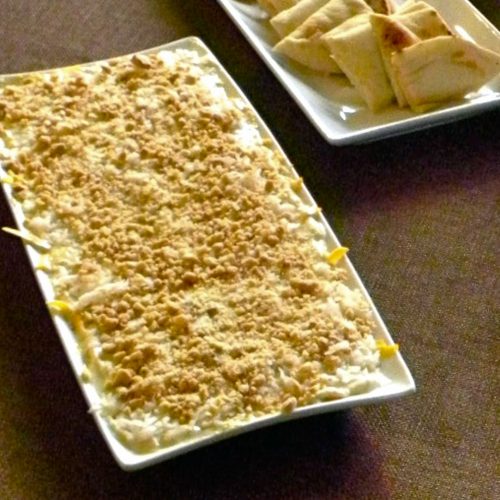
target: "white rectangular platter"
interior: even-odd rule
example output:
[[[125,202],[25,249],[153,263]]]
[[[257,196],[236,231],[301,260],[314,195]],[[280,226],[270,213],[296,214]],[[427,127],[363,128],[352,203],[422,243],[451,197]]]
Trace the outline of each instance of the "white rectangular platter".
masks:
[[[336,146],[368,142],[411,132],[462,119],[487,110],[500,107],[500,75],[476,92],[468,95],[465,99],[445,105],[433,111],[418,115],[407,109],[400,109],[394,105],[378,113],[373,113],[366,108],[361,99],[343,76],[322,76],[274,52],[272,48],[279,40],[269,22],[267,14],[259,7],[255,0],[217,0],[249,42],[323,137],[330,143]],[[429,4],[438,10],[449,25],[456,33],[500,54],[500,32],[467,0],[426,0]],[[400,5],[404,0],[394,0]]]
[[[403,359],[399,353],[382,363],[382,372],[388,380],[387,384],[369,393],[348,397],[343,399],[300,408],[290,414],[273,415],[259,419],[230,430],[183,442],[174,446],[143,454],[130,451],[118,440],[103,417],[96,410],[100,404],[100,396],[94,385],[81,379],[84,365],[78,343],[67,323],[58,316],[53,316],[54,324],[92,414],[108,446],[119,465],[127,471],[145,467],[205,445],[254,429],[282,422],[286,420],[368,404],[379,403],[414,392],[415,385],[411,375]],[[262,137],[270,140],[273,148],[284,156],[283,152],[269,130],[259,117],[231,78],[203,43],[198,38],[188,38],[141,52],[146,54],[183,49],[194,51],[200,56],[208,58],[207,71],[220,79],[228,96],[241,98],[253,115]],[[372,309],[376,325],[374,336],[392,344],[390,335],[361,281],[348,259],[344,259],[341,265],[345,266],[349,276],[347,285],[359,287]],[[54,291],[46,273],[35,268],[40,256],[33,246],[26,245],[26,250],[45,300],[50,301],[54,299]],[[2,184],[17,225],[23,227],[24,217],[19,204],[13,197],[11,186],[7,184]],[[325,219],[322,215],[321,219],[326,229],[329,248],[333,249],[339,246],[339,242]],[[0,86],[14,81],[19,75],[0,76]],[[310,194],[304,189],[304,200],[314,204]],[[0,162],[0,176],[7,175]]]

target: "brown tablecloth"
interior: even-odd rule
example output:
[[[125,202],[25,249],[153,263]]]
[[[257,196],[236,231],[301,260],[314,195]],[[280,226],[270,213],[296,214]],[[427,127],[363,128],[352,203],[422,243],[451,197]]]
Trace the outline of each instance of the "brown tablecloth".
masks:
[[[328,147],[213,0],[63,0],[0,0],[0,73],[49,68],[125,54],[189,35],[201,36],[235,78],[276,135],[345,245],[352,248],[350,256],[405,356],[418,384],[418,394],[382,405],[306,419],[247,434],[136,473],[123,473],[112,459],[86,407],[40,295],[20,242],[0,235],[0,499],[57,498],[286,498],[425,499],[500,498],[499,482],[495,471],[499,453],[496,417],[498,408],[499,300],[498,273],[498,205],[500,189],[500,114],[494,111],[466,121],[367,145],[338,148]],[[496,0],[475,2],[498,26],[500,14]],[[0,195],[0,226],[13,224],[4,199]]]

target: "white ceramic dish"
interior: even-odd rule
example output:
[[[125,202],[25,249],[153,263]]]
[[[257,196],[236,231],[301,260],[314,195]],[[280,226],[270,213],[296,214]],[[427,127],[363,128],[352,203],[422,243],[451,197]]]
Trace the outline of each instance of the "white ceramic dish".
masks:
[[[345,78],[341,76],[321,76],[271,51],[278,38],[269,23],[267,16],[254,0],[218,0],[218,1],[262,59],[301,108],[311,122],[328,142],[335,145],[342,145],[368,142],[414,131],[465,118],[490,109],[500,107],[500,75],[478,91],[468,95],[465,99],[451,103],[433,111],[418,115],[407,109],[399,109],[394,105],[376,114],[370,112]],[[485,47],[500,53],[500,32],[467,0],[425,0],[437,9],[456,33]],[[394,0],[400,5],[404,0]]]
[[[292,419],[315,414],[350,408],[356,406],[382,402],[414,392],[415,385],[411,375],[400,353],[382,363],[382,372],[389,380],[388,384],[369,393],[354,396],[332,402],[317,404],[301,408],[288,415],[275,415],[259,419],[231,430],[181,443],[172,447],[145,454],[134,453],[122,445],[110,429],[105,419],[97,412],[91,409],[99,407],[100,397],[92,383],[84,383],[81,376],[84,366],[76,339],[66,322],[58,316],[53,316],[55,326],[90,409],[114,457],[123,469],[132,470],[151,465],[185,452],[247,431]],[[142,53],[154,53],[163,50],[185,49],[195,51],[201,56],[208,56],[210,60],[210,69],[221,79],[228,95],[241,97],[245,101],[253,112],[261,134],[271,140],[274,148],[284,155],[273,136],[243,95],[234,82],[203,43],[198,38],[187,38],[176,42],[141,52]],[[360,288],[373,309],[376,326],[375,336],[388,342],[392,340],[384,324],[350,262],[344,258],[350,278],[350,284]],[[24,218],[20,205],[13,199],[10,185],[3,184],[4,191],[18,226],[23,227]],[[36,276],[45,300],[49,301],[54,299],[54,293],[48,277],[43,271],[36,270]],[[328,244],[332,249],[340,245],[325,218],[321,218],[328,232]],[[33,268],[39,260],[39,253],[31,246],[27,245],[26,249]],[[14,81],[19,75],[7,75],[0,78],[0,85]],[[305,190],[304,199],[312,203],[313,201],[309,193]],[[0,175],[6,174],[0,162]]]

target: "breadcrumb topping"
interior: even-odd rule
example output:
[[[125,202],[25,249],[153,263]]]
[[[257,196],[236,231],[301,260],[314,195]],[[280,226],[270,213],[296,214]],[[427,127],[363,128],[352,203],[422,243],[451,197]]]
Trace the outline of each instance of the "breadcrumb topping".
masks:
[[[379,356],[373,337],[370,309],[360,291],[345,286],[346,272],[337,262],[347,249],[331,254],[317,210],[303,201],[302,180],[296,178],[284,157],[262,138],[252,113],[240,99],[228,96],[209,62],[193,52],[179,51],[125,58],[89,67],[28,76],[0,90],[0,136],[13,153],[4,162],[16,200],[20,202],[26,217],[25,230],[50,246],[43,269],[51,278],[57,299],[51,308],[72,323],[88,367],[85,377],[101,389],[103,413],[124,443],[134,450],[148,450],[237,425],[252,419],[368,390],[376,383]]]

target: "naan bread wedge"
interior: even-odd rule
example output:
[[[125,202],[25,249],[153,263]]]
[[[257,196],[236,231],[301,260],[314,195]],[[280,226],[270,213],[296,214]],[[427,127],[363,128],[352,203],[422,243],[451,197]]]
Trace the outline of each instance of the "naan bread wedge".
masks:
[[[419,42],[392,55],[391,62],[399,85],[413,111],[420,112],[440,103],[460,98],[470,92],[478,89],[500,73],[500,55],[467,40],[452,36],[442,36]]]
[[[270,22],[273,27],[280,36],[282,38],[286,36],[297,28],[309,17],[330,1],[328,0],[300,0],[297,4],[290,8],[281,12],[272,18]]]
[[[386,16],[378,14],[374,14],[370,16],[370,20],[380,51],[384,66],[394,91],[399,106],[403,107],[407,105],[406,99],[397,82],[391,63],[391,57],[393,53],[399,51],[420,41],[438,36],[450,35],[451,31],[446,23],[441,17],[436,10],[430,7],[426,7],[422,9],[392,16]]]
[[[395,96],[390,82],[385,70],[376,39],[373,32],[370,20],[370,14],[364,14],[351,19],[326,34],[322,38],[331,55],[366,102],[371,111],[376,112],[387,106],[393,101]]]
[[[297,4],[299,0],[257,0],[258,4],[271,15],[275,15],[282,11],[290,8]]]
[[[321,36],[350,18],[359,14],[374,12],[363,0],[331,0],[313,14],[301,25],[277,44],[274,49],[279,53],[283,54],[311,69],[326,73],[341,73],[340,68],[332,58],[321,41]]]

